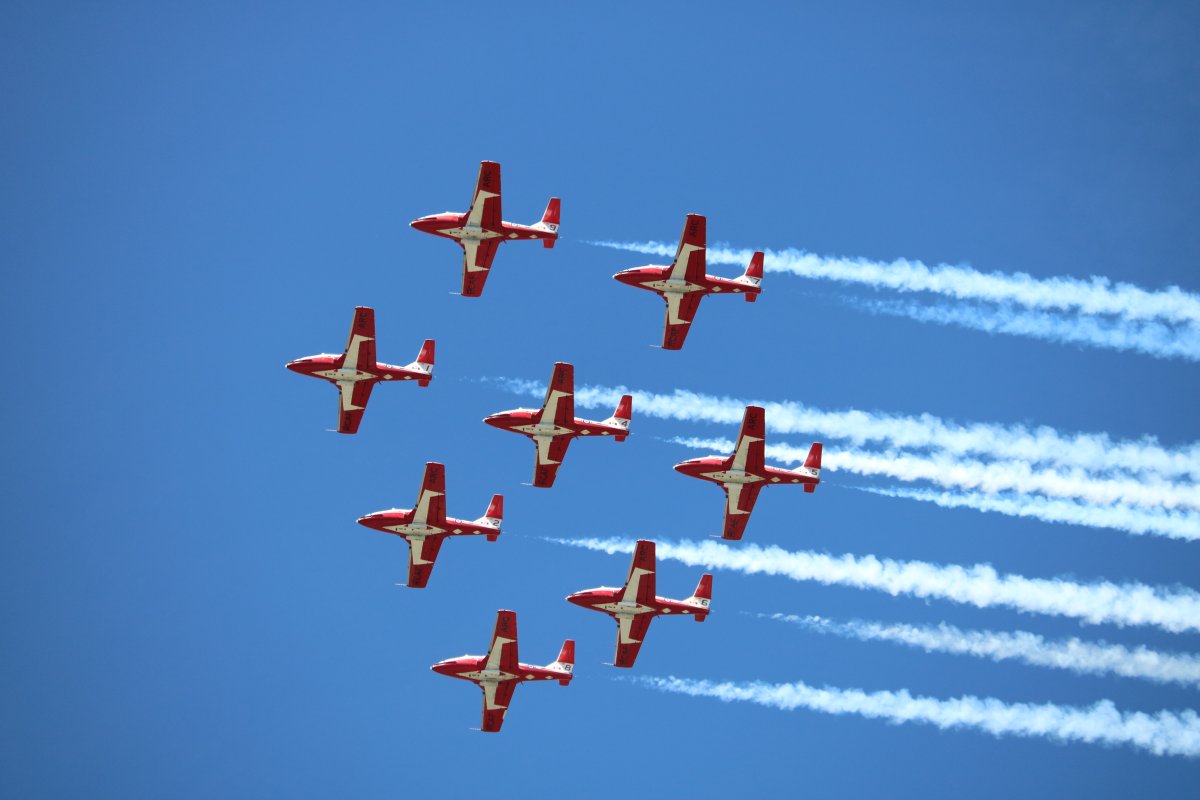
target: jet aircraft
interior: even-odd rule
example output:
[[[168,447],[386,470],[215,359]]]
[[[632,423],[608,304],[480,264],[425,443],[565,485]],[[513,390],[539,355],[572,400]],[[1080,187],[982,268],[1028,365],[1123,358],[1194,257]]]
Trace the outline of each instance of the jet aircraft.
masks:
[[[574,657],[574,640],[565,640],[556,661],[544,667],[528,665],[518,662],[517,623],[516,612],[508,610],[499,610],[493,637],[487,656],[467,655],[441,661],[430,668],[439,674],[471,681],[479,685],[483,692],[482,732],[499,732],[516,687],[523,681],[546,680],[558,680],[560,685],[567,686],[573,677]]]
[[[710,481],[722,486],[727,498],[722,538],[736,540],[741,539],[760,490],[766,485],[779,483],[802,484],[805,492],[812,493],[820,482],[822,447],[820,442],[813,443],[804,464],[793,471],[765,465],[764,460],[765,428],[765,413],[763,408],[747,405],[734,452],[731,456],[713,456],[691,459],[675,465],[674,469],[688,476]]]
[[[329,381],[339,390],[339,433],[353,434],[357,432],[372,390],[379,381],[416,380],[419,386],[427,386],[433,376],[435,343],[433,339],[425,340],[416,361],[401,367],[376,362],[374,309],[367,307],[356,307],[348,341],[343,355],[321,354],[300,359],[287,363],[285,367],[295,372]]]
[[[551,198],[541,220],[530,227],[503,221],[501,215],[501,182],[500,163],[482,161],[470,209],[464,214],[450,211],[418,218],[409,224],[419,231],[456,240],[464,250],[463,277],[461,295],[475,298],[481,295],[498,247],[504,240],[541,239],[545,248],[552,248],[557,240],[560,215],[560,198]]]
[[[646,266],[625,270],[614,275],[615,280],[628,285],[656,292],[666,301],[666,314],[662,348],[669,350],[681,350],[702,299],[705,295],[721,293],[742,294],[747,302],[754,302],[761,291],[764,253],[755,252],[744,274],[734,280],[706,275],[706,218],[700,215],[688,214],[674,261],[668,266]]]
[[[470,522],[447,517],[445,503],[445,466],[436,462],[427,462],[415,506],[411,509],[392,509],[369,514],[357,520],[359,524],[377,530],[398,535],[406,540],[409,546],[409,563],[407,585],[412,588],[422,588],[426,586],[442,543],[448,536],[470,536],[485,535],[488,541],[496,541],[500,534],[503,512],[503,495],[494,495],[483,517]]]
[[[600,587],[575,593],[565,598],[570,602],[583,607],[609,614],[617,621],[618,631],[614,666],[632,667],[654,616],[669,614],[692,615],[697,622],[703,622],[708,614],[712,593],[712,577],[710,573],[702,576],[692,596],[684,600],[674,600],[656,596],[656,572],[655,545],[653,541],[639,540],[636,545],[627,580],[623,588]]]
[[[533,486],[548,488],[553,486],[557,471],[572,439],[578,436],[613,436],[619,442],[624,441],[629,432],[632,398],[630,394],[622,396],[612,417],[598,423],[574,417],[574,389],[573,366],[568,363],[557,362],[554,367],[542,409],[517,409],[496,413],[485,418],[483,422],[501,429],[520,433],[532,439],[537,447]]]

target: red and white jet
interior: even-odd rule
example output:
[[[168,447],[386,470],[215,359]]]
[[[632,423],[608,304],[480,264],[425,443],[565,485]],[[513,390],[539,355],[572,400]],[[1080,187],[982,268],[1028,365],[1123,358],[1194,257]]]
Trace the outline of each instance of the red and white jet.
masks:
[[[765,465],[764,460],[765,426],[765,413],[763,407],[747,406],[733,455],[727,456],[713,456],[691,459],[675,465],[674,469],[688,476],[710,481],[722,486],[727,498],[722,538],[736,540],[741,539],[760,490],[766,485],[780,483],[803,484],[805,492],[812,493],[820,482],[822,447],[820,442],[813,443],[804,464],[793,471]]]
[[[377,530],[398,535],[406,540],[409,546],[409,564],[407,586],[414,588],[425,588],[443,541],[450,536],[486,536],[488,541],[496,541],[501,532],[503,512],[503,496],[498,494],[493,496],[484,516],[471,522],[447,517],[445,507],[445,466],[436,462],[427,462],[424,474],[414,509],[392,509],[369,514],[357,520],[359,524]]]
[[[669,350],[681,350],[702,298],[707,295],[720,293],[743,294],[747,302],[754,302],[761,291],[764,253],[755,252],[744,274],[736,279],[727,279],[705,274],[706,264],[706,217],[690,213],[687,217],[675,259],[670,266],[646,266],[625,270],[613,276],[616,280],[628,285],[656,292],[665,300],[667,305],[662,347]]]
[[[557,659],[545,667],[528,665],[518,662],[517,623],[516,612],[508,610],[499,610],[490,648],[486,656],[465,655],[435,663],[430,669],[443,675],[473,681],[483,690],[482,732],[499,732],[516,687],[523,681],[544,680],[558,680],[560,685],[567,686],[573,677],[574,657],[574,640],[565,640]]]
[[[636,545],[628,577],[623,588],[600,587],[575,593],[565,598],[570,602],[583,607],[607,613],[617,621],[618,631],[614,666],[632,667],[654,616],[669,614],[692,615],[697,622],[703,622],[708,614],[712,593],[712,577],[710,573],[702,576],[692,596],[684,600],[674,600],[656,596],[656,573],[655,545],[653,541],[639,540]]]
[[[435,343],[433,339],[425,340],[416,361],[401,367],[376,362],[374,309],[367,307],[356,307],[348,341],[343,355],[321,354],[286,363],[288,370],[329,381],[339,390],[340,399],[338,432],[352,434],[357,432],[373,387],[380,381],[416,380],[420,386],[427,386],[433,376]]]
[[[482,161],[470,209],[464,214],[449,211],[439,214],[424,216],[409,224],[420,231],[456,240],[464,249],[462,295],[472,297],[481,295],[499,244],[505,240],[528,239],[541,239],[545,248],[552,248],[557,240],[560,215],[560,198],[551,198],[541,220],[531,226],[503,222],[501,215],[501,180],[500,165],[494,162]]]
[[[536,446],[536,459],[533,485],[544,488],[553,486],[557,471],[572,439],[578,436],[613,436],[619,442],[624,441],[628,434],[631,417],[632,395],[623,395],[613,415],[605,420],[597,422],[574,417],[574,391],[573,366],[568,363],[557,362],[554,367],[542,409],[517,409],[496,413],[485,418],[484,422],[497,428],[523,434],[533,440]]]

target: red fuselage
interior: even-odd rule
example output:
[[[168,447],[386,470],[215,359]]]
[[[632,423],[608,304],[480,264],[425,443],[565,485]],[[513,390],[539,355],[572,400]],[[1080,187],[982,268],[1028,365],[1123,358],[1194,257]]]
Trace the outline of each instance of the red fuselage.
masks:
[[[816,485],[820,483],[818,478],[805,476],[792,471],[765,465],[761,473],[744,470],[736,470],[729,468],[731,457],[710,456],[686,460],[674,466],[675,470],[685,475],[709,481],[721,485],[728,483],[754,483],[765,482],[771,484],[807,484]]]
[[[494,227],[478,226],[466,226],[467,215],[450,212],[425,216],[411,222],[410,226],[419,231],[459,241],[466,239],[483,240],[497,238],[504,240],[525,240],[538,239],[554,240],[558,237],[556,233],[528,226],[506,222]]]
[[[356,520],[359,524],[372,529],[401,536],[406,538],[444,534],[454,536],[486,535],[489,541],[496,541],[501,532],[495,527],[481,525],[475,522],[446,518],[444,525],[414,524],[413,521],[416,513],[414,509],[390,509],[369,514]]]
[[[466,655],[441,661],[433,665],[430,669],[442,675],[471,681],[477,684],[498,683],[509,681],[550,680],[558,680],[561,685],[568,685],[572,678],[572,673],[518,662],[518,668],[514,673],[500,668],[488,670],[486,666],[487,656],[477,656]]]
[[[288,369],[300,374],[325,380],[336,385],[340,382],[371,382],[401,380],[416,380],[422,386],[427,386],[432,376],[428,373],[380,363],[372,370],[348,368],[344,368],[345,355],[321,354],[296,360],[285,364]]]
[[[685,294],[700,292],[704,294],[726,293],[731,294],[744,294],[751,303],[761,291],[760,287],[730,279],[707,275],[695,281],[675,280],[670,279],[671,266],[646,266],[625,270],[613,276],[619,282],[658,293],[671,292]]]
[[[552,421],[538,422],[541,409],[517,409],[489,415],[482,421],[499,429],[520,433],[529,437],[544,436],[614,436],[617,441],[624,441],[629,432],[627,428],[608,425],[598,422],[577,418],[569,425],[559,425]]]
[[[708,608],[681,601],[656,596],[652,599],[644,602],[630,601],[624,603],[621,599],[624,590],[621,588],[600,587],[575,593],[565,599],[576,605],[608,614],[618,620],[622,616],[638,616],[643,614],[658,615],[668,614],[695,615],[695,620],[703,622],[708,612]]]

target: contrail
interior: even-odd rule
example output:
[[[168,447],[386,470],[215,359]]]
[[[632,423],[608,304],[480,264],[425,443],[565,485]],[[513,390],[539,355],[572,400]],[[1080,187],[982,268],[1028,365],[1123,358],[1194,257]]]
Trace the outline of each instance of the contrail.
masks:
[[[764,406],[769,430],[783,434],[803,434],[845,440],[857,446],[872,444],[904,449],[934,448],[955,455],[972,455],[993,459],[1009,459],[1027,463],[1127,475],[1156,475],[1164,479],[1200,479],[1200,444],[1194,443],[1175,449],[1164,448],[1152,436],[1136,440],[1114,440],[1105,434],[1062,434],[1052,428],[980,423],[962,425],[930,415],[908,416],[861,410],[826,411],[795,402],[767,402],[704,394],[680,389],[664,394],[623,387],[585,386],[576,389],[575,402],[583,408],[613,407],[622,394],[633,393],[635,414],[668,419],[739,425],[747,403]],[[545,383],[501,377],[494,382],[511,392],[539,398],[545,394]]]
[[[1195,757],[1200,754],[1200,718],[1195,711],[1121,712],[1107,699],[1085,708],[1049,704],[1005,703],[997,699],[966,696],[946,700],[912,695],[907,690],[868,692],[859,689],[815,688],[801,682],[784,684],[716,682],[670,677],[637,677],[632,680],[664,692],[752,703],[788,711],[802,708],[832,714],[851,714],[898,723],[923,722],[944,730],[971,729],[987,732],[997,737],[1007,735],[1044,738],[1060,742],[1076,742],[1131,746],[1159,755]]]
[[[1178,324],[1200,325],[1200,297],[1172,285],[1156,292],[1095,276],[1087,280],[1062,276],[1040,279],[1025,273],[984,273],[965,266],[939,265],[931,267],[917,261],[901,259],[890,262],[818,256],[795,248],[779,251],[765,250],[764,270],[906,292],[930,292],[962,300],[1017,304],[1028,308],[1065,311],[1093,315],[1110,315],[1131,320],[1158,320]],[[675,243],[594,241],[588,244],[672,258],[677,248]],[[707,250],[708,263],[743,266],[749,262],[754,250],[714,247]]]
[[[1138,480],[1095,477],[1080,470],[1036,469],[1027,463],[1017,461],[985,462],[950,457],[942,454],[928,456],[897,452],[867,452],[830,449],[822,460],[825,468],[862,475],[885,476],[908,481],[929,481],[945,487],[954,487],[993,494],[1004,492],[1035,492],[1055,497],[1077,498],[1093,504],[1120,503],[1172,510],[1177,508],[1200,509],[1200,486],[1171,484],[1157,478]],[[673,437],[667,441],[703,451],[731,453],[735,444],[732,440],[719,438]],[[786,444],[770,444],[764,449],[768,457],[787,463],[803,463],[808,453],[808,446],[798,447]],[[1200,527],[1194,533],[1200,537]]]
[[[1053,641],[1029,632],[1003,632],[984,630],[965,630],[943,623],[935,627],[880,623],[857,620],[838,622],[819,616],[801,616],[775,613],[756,616],[794,624],[813,632],[870,642],[881,641],[901,644],[934,652],[974,656],[998,662],[1011,661],[1093,675],[1109,674],[1164,683],[1176,683],[1192,688],[1200,688],[1200,655],[1157,652],[1141,646],[1132,649],[1105,643],[1091,643],[1075,638]]]
[[[716,542],[657,542],[657,556],[693,566],[728,569],[748,574],[780,575],[794,580],[878,590],[889,594],[943,599],[980,607],[1005,607],[1024,612],[1069,617],[1093,624],[1152,625],[1174,633],[1200,632],[1200,593],[1183,587],[1172,589],[1136,583],[1078,583],[1059,578],[1043,579],[998,573],[991,565],[979,564],[968,567],[850,555],[834,556],[808,551],[790,552],[777,547],[742,546],[736,549]],[[622,538],[550,539],[551,542],[613,554],[633,552],[635,541]]]
[[[1161,322],[1072,315],[1066,317],[1062,313],[1015,309],[1010,306],[986,306],[974,303],[951,306],[943,304],[926,305],[910,302],[849,299],[843,300],[853,308],[871,313],[902,317],[945,326],[955,325],[989,333],[1001,333],[1045,340],[1058,343],[1087,345],[1121,351],[1133,351],[1159,358],[1180,358],[1196,361],[1200,360],[1200,328],[1192,324],[1172,327]]]
[[[957,492],[891,487],[869,487],[849,486],[853,489],[883,496],[929,502],[944,508],[967,508],[1054,523],[1072,524],[1123,531],[1128,533],[1159,535],[1169,538],[1192,541],[1200,539],[1200,513],[1140,508],[1121,505],[1093,505],[1074,501],[1022,495],[991,495],[978,492]]]

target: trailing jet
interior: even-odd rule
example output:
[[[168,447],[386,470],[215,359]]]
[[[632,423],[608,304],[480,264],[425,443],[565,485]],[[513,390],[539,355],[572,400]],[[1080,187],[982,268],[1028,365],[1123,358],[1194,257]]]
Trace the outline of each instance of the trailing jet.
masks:
[[[707,295],[724,292],[744,295],[746,302],[754,302],[761,291],[764,253],[755,252],[744,274],[734,280],[706,275],[706,217],[690,213],[687,217],[675,259],[670,266],[646,266],[625,270],[613,276],[619,282],[658,293],[666,301],[666,313],[662,349],[681,350],[702,298]]]
[[[338,432],[352,434],[357,432],[374,385],[381,381],[416,380],[419,386],[427,386],[433,376],[435,343],[433,339],[425,340],[416,361],[402,367],[378,363],[376,357],[374,309],[357,306],[345,351],[342,355],[322,354],[296,360],[285,364],[289,370],[328,381],[338,388],[340,399]]]
[[[803,484],[805,492],[812,493],[820,482],[822,444],[818,442],[813,444],[803,465],[792,471],[764,465],[765,413],[763,408],[747,405],[734,452],[731,456],[713,456],[691,459],[675,465],[674,469],[686,475],[717,483],[725,490],[727,499],[722,538],[736,540],[741,539],[760,490],[764,485],[781,483]]]
[[[409,564],[407,586],[414,588],[425,588],[442,543],[449,536],[470,536],[485,535],[488,541],[496,541],[501,532],[503,509],[503,496],[498,494],[493,496],[484,516],[474,521],[465,521],[447,517],[445,507],[445,466],[436,462],[427,462],[414,509],[394,509],[372,513],[358,519],[358,523],[373,529],[402,536],[409,544]]]
[[[656,596],[656,563],[654,542],[640,539],[636,545],[627,580],[623,588],[600,587],[575,593],[565,598],[570,602],[583,607],[607,613],[617,621],[618,631],[614,666],[632,667],[654,616],[669,614],[692,615],[697,622],[703,622],[709,612],[712,590],[712,577],[710,573],[702,576],[692,596],[684,600],[673,600]]]
[[[472,297],[481,295],[499,244],[505,240],[528,239],[541,239],[545,248],[552,248],[557,240],[560,215],[560,198],[551,198],[541,220],[530,227],[503,221],[501,215],[501,182],[500,163],[482,161],[470,209],[464,214],[449,211],[439,214],[424,216],[409,224],[420,231],[456,240],[464,249],[462,295]]]
[[[517,624],[516,612],[508,610],[499,610],[490,648],[486,656],[465,655],[435,663],[430,669],[443,675],[473,681],[483,690],[483,703],[482,732],[499,732],[516,687],[524,681],[541,680],[558,680],[560,685],[567,686],[573,677],[574,655],[574,640],[565,640],[556,661],[544,667],[528,665],[518,662]]]
[[[573,365],[559,361],[554,367],[542,409],[518,409],[496,413],[485,418],[483,422],[498,428],[523,434],[533,440],[536,446],[536,457],[533,486],[552,487],[557,471],[573,438],[579,436],[613,436],[619,442],[624,441],[629,432],[632,398],[630,394],[622,396],[613,415],[604,421],[598,422],[576,418],[574,414],[574,392]]]

